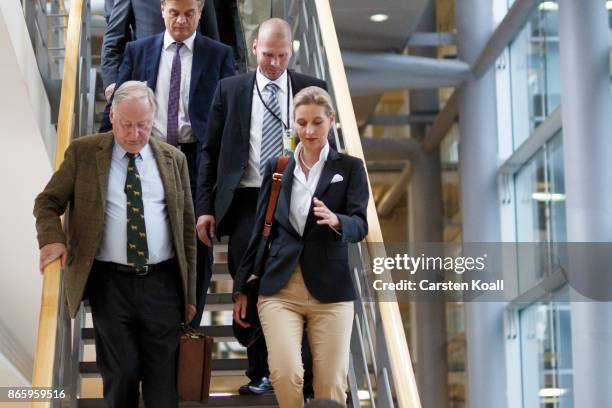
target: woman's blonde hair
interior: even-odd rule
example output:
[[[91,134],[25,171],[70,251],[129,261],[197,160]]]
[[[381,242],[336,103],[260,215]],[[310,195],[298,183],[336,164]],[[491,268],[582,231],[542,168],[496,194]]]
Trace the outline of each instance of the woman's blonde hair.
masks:
[[[305,88],[300,91],[294,96],[293,100],[294,112],[299,106],[315,104],[324,107],[327,116],[335,115],[335,112],[332,106],[331,99],[330,95],[323,89],[319,87],[315,86],[311,86]]]

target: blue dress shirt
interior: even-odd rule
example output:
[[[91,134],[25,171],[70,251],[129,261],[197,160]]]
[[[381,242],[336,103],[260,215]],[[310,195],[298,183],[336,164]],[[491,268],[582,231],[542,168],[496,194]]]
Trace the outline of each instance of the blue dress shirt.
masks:
[[[169,218],[166,203],[165,192],[155,158],[148,143],[143,148],[136,158],[136,165],[141,181],[149,259],[148,264],[155,264],[174,257],[174,251]],[[113,150],[109,176],[105,210],[104,235],[96,256],[97,260],[127,265],[127,200],[124,190],[127,173],[128,159],[125,151],[116,141]]]

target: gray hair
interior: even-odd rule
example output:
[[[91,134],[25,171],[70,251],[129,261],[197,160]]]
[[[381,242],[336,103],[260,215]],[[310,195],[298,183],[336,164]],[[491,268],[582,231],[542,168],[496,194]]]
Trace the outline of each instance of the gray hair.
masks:
[[[205,4],[205,0],[196,0],[196,1],[198,4],[198,8],[200,12],[202,11]],[[166,0],[159,0],[161,1],[161,5],[164,6],[166,2]]]
[[[117,89],[115,91],[113,95],[112,106],[113,110],[116,110],[117,106],[121,101],[129,99],[137,99],[146,98],[153,109],[154,113],[157,109],[157,106],[154,92],[148,87],[147,82],[135,81],[126,81]]]

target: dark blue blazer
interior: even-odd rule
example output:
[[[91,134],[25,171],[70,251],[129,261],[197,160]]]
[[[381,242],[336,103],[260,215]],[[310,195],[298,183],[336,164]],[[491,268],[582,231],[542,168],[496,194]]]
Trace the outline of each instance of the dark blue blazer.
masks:
[[[201,144],[205,138],[208,125],[208,114],[219,79],[235,75],[232,48],[205,37],[198,33],[195,38],[190,83],[188,110],[192,129],[197,141]],[[116,84],[116,90],[124,82],[130,80],[146,81],[149,87],[155,91],[163,43],[164,31],[162,33],[128,43],[125,52],[124,58],[120,68]],[[100,130],[107,131],[112,129],[108,116],[108,107]]]
[[[165,25],[161,13],[160,0],[105,0],[105,10],[107,25],[104,33],[101,54],[101,73],[104,89],[109,85],[116,82],[119,69],[126,45],[131,40],[142,39],[165,31]],[[199,33],[215,40],[219,40],[219,34],[215,6],[213,2],[206,0],[198,28]]]
[[[214,215],[216,219],[218,235],[223,235],[224,218],[232,204],[234,193],[247,167],[248,163],[253,92],[256,76],[256,70],[229,78],[220,81],[211,107],[207,137],[202,147],[202,157],[199,169],[196,205],[196,217],[205,214]],[[288,71],[293,95],[308,86],[316,86],[326,89],[326,83],[320,79],[290,71]]]
[[[277,162],[273,159],[268,162],[259,196],[255,224],[249,245],[235,278],[233,292],[245,291],[245,282],[251,274],[261,274],[259,293],[266,296],[274,295],[286,285],[299,261],[305,284],[312,296],[323,303],[328,303],[354,300],[356,296],[348,264],[348,243],[360,242],[367,233],[367,209],[369,194],[367,179],[363,163],[360,159],[339,153],[330,147],[329,155],[316,188],[314,196],[323,201],[328,208],[338,216],[342,225],[341,236],[326,225],[318,225],[311,206],[302,237],[290,224],[289,215],[292,187],[294,178],[295,160],[291,158],[284,173],[272,230],[269,240],[270,246],[262,271],[257,272],[255,262],[262,239],[261,233],[265,218],[265,214],[271,189],[271,177]],[[342,181],[330,183],[337,173],[342,177]]]

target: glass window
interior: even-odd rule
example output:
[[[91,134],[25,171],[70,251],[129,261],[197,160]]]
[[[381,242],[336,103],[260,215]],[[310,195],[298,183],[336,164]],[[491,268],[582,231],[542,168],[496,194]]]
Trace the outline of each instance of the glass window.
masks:
[[[608,12],[609,27],[612,29],[612,0],[602,0],[605,1],[606,8]],[[612,47],[610,50],[610,71],[611,69],[610,76],[612,80]]]
[[[445,242],[460,242],[461,238],[461,233],[460,188],[458,169],[459,143],[459,128],[455,122],[440,144],[440,159],[442,167],[442,189],[444,220],[444,229],[443,234]]]
[[[525,26],[510,45],[510,63],[514,148],[516,149],[549,114],[560,104],[560,75],[558,19],[558,5],[556,1],[540,1],[539,5],[529,18]]]
[[[523,408],[573,408],[573,387],[572,368],[570,307],[568,301],[569,297],[567,288],[559,293],[551,300],[537,302],[519,312],[520,316],[520,334],[523,386]]]
[[[517,242],[558,243],[566,241],[566,225],[563,152],[562,143],[562,135],[560,131],[542,147],[515,175],[516,215]],[[521,251],[519,258],[519,288],[521,292],[526,291],[543,278],[554,271],[559,261],[557,257],[552,258],[538,252],[535,247],[533,252]]]

